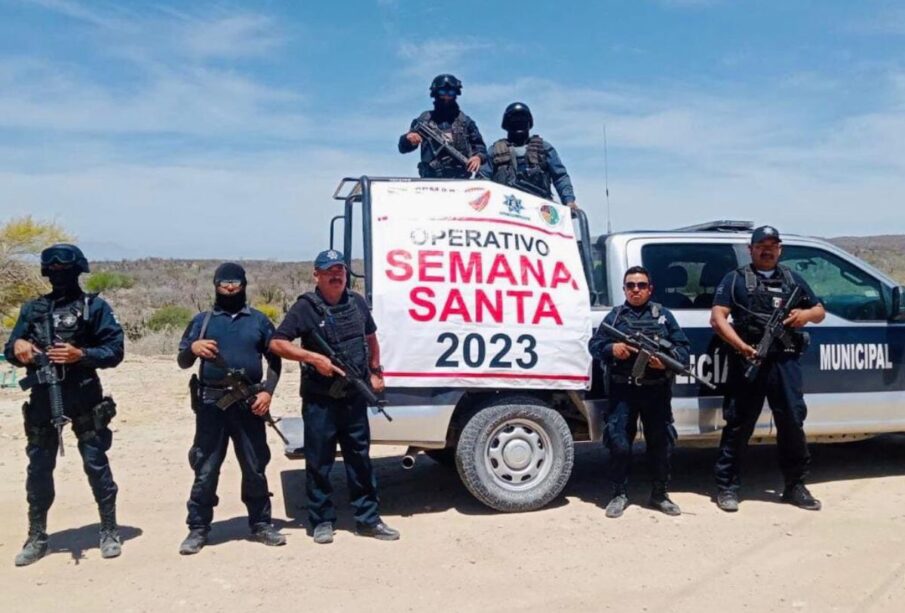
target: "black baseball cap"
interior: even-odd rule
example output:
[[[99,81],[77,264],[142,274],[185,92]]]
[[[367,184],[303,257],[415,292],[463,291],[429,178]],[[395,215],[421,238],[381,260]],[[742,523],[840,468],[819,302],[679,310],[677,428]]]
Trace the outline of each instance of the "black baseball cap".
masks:
[[[761,226],[755,229],[752,234],[750,244],[753,245],[767,239],[774,239],[778,242],[782,242],[779,231],[774,227],[767,225]]]

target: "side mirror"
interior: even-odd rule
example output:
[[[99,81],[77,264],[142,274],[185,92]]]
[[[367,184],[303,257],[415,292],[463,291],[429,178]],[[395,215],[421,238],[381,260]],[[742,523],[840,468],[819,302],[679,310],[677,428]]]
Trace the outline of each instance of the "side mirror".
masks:
[[[890,316],[890,321],[905,321],[905,299],[903,299],[903,293],[905,293],[905,287],[901,286],[893,287],[892,294],[892,300]]]

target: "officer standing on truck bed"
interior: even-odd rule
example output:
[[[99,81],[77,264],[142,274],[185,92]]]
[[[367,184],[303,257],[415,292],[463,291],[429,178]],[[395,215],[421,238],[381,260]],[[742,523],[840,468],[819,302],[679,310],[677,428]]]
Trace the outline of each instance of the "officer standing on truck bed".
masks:
[[[652,355],[642,376],[636,379],[632,375],[637,350],[628,344],[614,341],[601,326],[590,341],[590,351],[593,357],[609,365],[609,407],[605,416],[604,442],[609,452],[609,477],[613,488],[612,497],[606,508],[606,517],[619,518],[628,504],[627,487],[633,441],[636,437],[639,415],[643,426],[648,464],[654,480],[649,502],[651,507],[669,515],[680,515],[680,509],[668,496],[671,454],[676,438],[671,407],[671,386],[673,378],[659,359]],[[651,300],[653,288],[649,273],[643,266],[633,266],[625,272],[623,285],[626,301],[606,315],[604,322],[627,334],[638,333],[667,340],[673,345],[672,357],[684,364],[688,363],[690,343],[670,311]]]
[[[331,499],[332,489],[330,477],[338,441],[343,457],[357,534],[384,540],[398,540],[399,532],[386,525],[379,516],[377,486],[369,454],[370,433],[366,400],[343,376],[368,378],[372,389],[379,394],[384,386],[376,328],[366,301],[361,295],[347,290],[347,271],[342,252],[328,250],[320,253],[314,261],[316,289],[301,296],[286,314],[271,342],[271,350],[281,357],[303,363],[302,388],[307,507],[314,540],[320,544],[332,543],[337,512]],[[328,358],[316,337],[320,337],[354,372],[344,372]],[[296,338],[301,338],[301,348],[292,344]]]
[[[412,121],[410,130],[399,138],[398,147],[399,152],[404,154],[413,151],[420,146],[421,160],[418,165],[419,177],[424,178],[446,178],[467,179],[479,170],[480,166],[487,161],[487,149],[479,130],[474,121],[460,110],[457,100],[462,90],[462,82],[451,74],[442,74],[435,77],[430,87],[430,94],[434,102],[434,110],[426,111]],[[463,166],[438,144],[418,131],[418,125],[423,122],[434,130],[439,131],[449,144],[467,159],[467,165]]]
[[[89,272],[89,263],[78,246],[57,243],[41,252],[41,274],[50,280],[52,292],[24,304],[3,352],[10,363],[28,369],[23,387],[31,390],[30,399],[23,407],[27,440],[26,452],[28,459],[26,487],[28,506],[29,531],[27,541],[15,560],[16,567],[32,564],[44,556],[48,549],[47,516],[55,497],[53,474],[65,424],[70,422],[100,516],[100,549],[103,559],[121,555],[121,541],[116,520],[117,487],[106,455],[112,445],[112,433],[108,426],[116,411],[113,399],[104,396],[97,369],[116,367],[124,357],[124,334],[109,305],[95,294],[86,294],[79,285],[78,275]],[[63,415],[54,415],[54,406],[61,397]]]
[[[223,263],[214,272],[215,301],[211,310],[197,314],[185,329],[176,359],[181,368],[188,369],[200,358],[199,370],[190,383],[191,402],[195,415],[195,433],[188,460],[195,476],[187,504],[189,533],[180,546],[180,555],[197,554],[206,544],[218,498],[216,493],[221,468],[231,439],[242,472],[241,499],[246,505],[252,538],[268,546],[282,546],[287,541],[271,523],[271,497],[266,476],[266,467],[271,457],[266,438],[264,415],[268,412],[281,371],[281,359],[267,349],[275,328],[263,313],[248,306],[246,296],[247,281],[245,270],[236,263]],[[235,400],[225,407],[223,401],[230,393],[224,368],[241,369],[248,383],[261,388],[253,397]],[[266,380],[261,384],[263,378],[262,357],[266,360],[268,367]]]
[[[502,184],[528,191],[548,200],[552,199],[551,183],[556,190],[562,204],[578,209],[570,177],[558,154],[553,146],[538,135],[531,135],[530,131],[534,124],[530,109],[525,103],[514,102],[505,109],[502,120],[502,128],[507,131],[507,137],[496,141],[491,148],[488,162],[481,168],[481,176]]]
[[[715,470],[718,489],[717,502],[720,509],[729,512],[738,511],[741,462],[766,398],[770,406],[777,431],[777,443],[785,485],[782,501],[810,510],[819,510],[821,506],[804,485],[810,460],[803,426],[807,411],[802,392],[802,372],[799,358],[806,345],[806,336],[796,330],[810,323],[819,323],[825,318],[825,310],[819,299],[801,277],[778,263],[782,252],[780,233],[772,226],[762,226],[753,231],[749,247],[752,263],[727,274],[716,289],[710,322],[717,334],[738,352],[730,357],[727,394],[722,412],[727,425],[723,428]],[[757,355],[756,346],[764,335],[765,325],[774,311],[785,306],[796,287],[801,288],[801,299],[793,307],[784,322],[789,333],[774,342],[752,381],[744,376],[749,360]],[[732,325],[727,319],[731,313]]]

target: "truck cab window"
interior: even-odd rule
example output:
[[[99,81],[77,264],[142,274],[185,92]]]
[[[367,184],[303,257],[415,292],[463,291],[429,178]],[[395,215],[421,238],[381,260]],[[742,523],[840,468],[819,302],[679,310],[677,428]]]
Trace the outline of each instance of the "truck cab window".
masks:
[[[592,296],[592,304],[596,306],[609,305],[613,304],[609,295],[606,266],[606,235],[598,237],[592,244],[592,266],[591,273],[593,277],[597,292],[596,297]]]
[[[653,300],[671,309],[709,309],[712,305],[715,289],[724,275],[739,266],[733,245],[726,244],[655,243],[642,246],[642,263],[651,273],[654,289]]]
[[[799,246],[784,246],[781,258],[781,262],[800,275],[821,299],[827,311],[845,319],[854,321],[885,320],[887,311],[883,295],[883,286],[880,281],[847,261],[829,252],[818,248]]]

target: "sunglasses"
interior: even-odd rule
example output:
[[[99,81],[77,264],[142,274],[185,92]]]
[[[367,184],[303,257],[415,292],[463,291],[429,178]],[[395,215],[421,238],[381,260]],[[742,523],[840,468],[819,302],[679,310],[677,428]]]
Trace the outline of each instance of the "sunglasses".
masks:
[[[242,280],[229,279],[231,280],[221,280],[216,284],[220,287],[227,287],[242,286]]]
[[[450,89],[441,89],[437,91],[437,94],[441,96],[450,96],[454,97],[457,95],[456,90]]]
[[[650,285],[648,282],[624,282],[624,288],[631,291],[636,289],[641,290],[645,290],[649,289]]]

